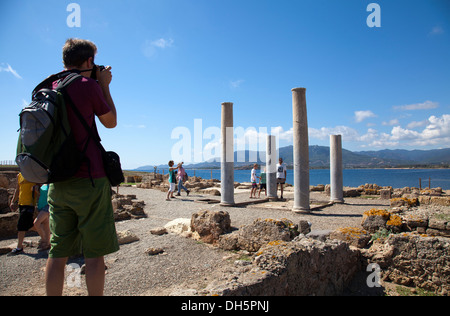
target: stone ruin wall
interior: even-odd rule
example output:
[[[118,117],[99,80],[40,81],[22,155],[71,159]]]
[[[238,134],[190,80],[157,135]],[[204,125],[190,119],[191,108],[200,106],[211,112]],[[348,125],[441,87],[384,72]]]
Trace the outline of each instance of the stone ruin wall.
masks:
[[[199,295],[249,296],[270,295],[366,295],[371,294],[382,295],[381,281],[387,281],[402,285],[416,287],[442,295],[450,295],[450,238],[426,236],[413,232],[406,232],[384,236],[371,242],[372,235],[363,229],[355,228],[340,228],[333,232],[311,232],[307,222],[301,220],[297,225],[289,220],[259,219],[230,233],[231,229],[228,212],[201,211],[193,214],[190,228],[196,238],[227,251],[243,251],[251,254],[249,260],[235,262],[235,270],[228,271],[225,277],[208,285],[205,289],[198,291]],[[369,281],[373,281],[373,269],[368,269],[373,263],[379,271],[379,286],[370,286]]]

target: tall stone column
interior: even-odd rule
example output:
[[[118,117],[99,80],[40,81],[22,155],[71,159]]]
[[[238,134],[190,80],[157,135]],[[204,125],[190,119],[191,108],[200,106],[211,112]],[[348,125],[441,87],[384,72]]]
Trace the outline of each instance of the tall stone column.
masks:
[[[277,170],[276,169],[277,159],[276,140],[276,136],[269,135],[267,136],[266,151],[266,185],[267,197],[271,200],[277,200],[277,181],[276,174]]]
[[[309,176],[309,151],[308,126],[306,100],[306,88],[292,88],[293,100],[293,134],[294,166],[294,211],[310,211],[310,200],[309,185],[310,181]]]
[[[222,103],[221,122],[221,143],[222,147],[221,156],[221,205],[226,206],[230,206],[235,204],[234,197],[234,140],[233,117],[233,103],[226,102],[228,103]]]
[[[331,202],[340,203],[344,203],[343,194],[343,172],[342,149],[342,135],[330,135],[330,186],[331,190],[330,199]]]

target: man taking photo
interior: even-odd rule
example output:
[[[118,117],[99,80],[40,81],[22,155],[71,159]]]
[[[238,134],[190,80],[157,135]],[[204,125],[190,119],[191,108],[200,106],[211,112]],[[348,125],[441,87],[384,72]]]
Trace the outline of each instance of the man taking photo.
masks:
[[[111,200],[111,190],[109,181],[105,174],[101,152],[95,141],[91,140],[88,132],[71,108],[67,106],[68,118],[78,148],[81,152],[86,147],[86,159],[75,176],[69,180],[51,184],[49,189],[48,198],[50,209],[51,248],[49,254],[46,271],[46,287],[47,295],[52,296],[62,295],[64,284],[64,276],[65,266],[69,257],[83,253],[86,266],[86,282],[89,296],[103,296],[105,277],[104,256],[119,250]],[[97,50],[96,45],[90,41],[79,39],[68,39],[63,48],[63,60],[65,69],[78,71],[82,77],[67,87],[67,93],[71,100],[91,129],[96,133],[95,116],[107,128],[115,128],[117,124],[117,112],[109,88],[112,78],[111,67],[100,68],[95,65],[94,61]],[[54,82],[52,88],[58,87],[58,82]]]

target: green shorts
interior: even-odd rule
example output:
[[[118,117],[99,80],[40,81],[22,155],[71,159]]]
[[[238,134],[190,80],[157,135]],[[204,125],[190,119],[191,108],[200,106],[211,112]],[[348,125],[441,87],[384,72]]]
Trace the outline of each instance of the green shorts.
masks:
[[[76,255],[83,254],[85,258],[94,258],[101,257],[119,250],[112,205],[111,200],[111,190],[108,178],[94,179],[95,188],[89,179],[79,178],[73,178],[60,183],[51,184],[48,195],[50,228],[52,234],[51,241],[51,249],[49,253],[49,258],[64,258]]]

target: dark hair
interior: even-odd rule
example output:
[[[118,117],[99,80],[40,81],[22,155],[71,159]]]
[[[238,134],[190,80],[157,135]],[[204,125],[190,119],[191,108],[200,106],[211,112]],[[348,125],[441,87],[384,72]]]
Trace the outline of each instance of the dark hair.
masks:
[[[97,48],[95,44],[91,41],[73,38],[69,38],[65,43],[63,50],[63,63],[66,68],[71,67],[79,67],[87,60],[91,57],[94,58],[97,52]]]

